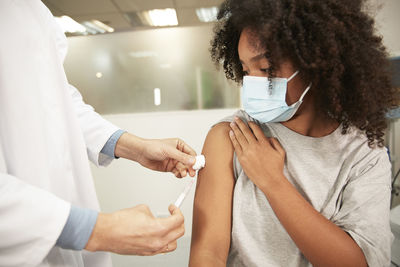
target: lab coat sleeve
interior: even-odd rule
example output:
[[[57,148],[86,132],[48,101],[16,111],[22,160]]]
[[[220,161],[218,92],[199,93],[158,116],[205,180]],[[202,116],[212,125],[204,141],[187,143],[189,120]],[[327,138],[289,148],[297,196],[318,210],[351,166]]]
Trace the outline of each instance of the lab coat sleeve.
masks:
[[[101,153],[101,151],[109,139],[119,128],[103,118],[94,110],[92,106],[86,104],[83,100],[81,95],[77,89],[71,85],[69,85],[70,93],[71,94],[76,113],[78,117],[79,123],[83,133],[86,145],[89,158],[96,166],[107,166],[115,158],[108,155]]]
[[[0,266],[36,266],[40,264],[55,244],[65,224],[70,212],[70,204],[48,192],[25,183],[14,177],[1,171],[0,176],[0,260]]]

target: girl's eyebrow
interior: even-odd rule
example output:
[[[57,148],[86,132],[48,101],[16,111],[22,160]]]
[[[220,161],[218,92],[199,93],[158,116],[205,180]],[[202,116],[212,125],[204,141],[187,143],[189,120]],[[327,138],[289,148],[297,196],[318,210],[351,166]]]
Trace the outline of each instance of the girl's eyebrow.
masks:
[[[264,53],[257,55],[251,58],[250,61],[255,62],[253,61],[257,61],[261,59],[265,58],[265,53]],[[243,64],[244,64],[243,60],[240,59],[240,63]]]
[[[263,54],[260,54],[251,58],[250,61],[257,61],[261,59],[265,58],[265,53],[261,53]]]

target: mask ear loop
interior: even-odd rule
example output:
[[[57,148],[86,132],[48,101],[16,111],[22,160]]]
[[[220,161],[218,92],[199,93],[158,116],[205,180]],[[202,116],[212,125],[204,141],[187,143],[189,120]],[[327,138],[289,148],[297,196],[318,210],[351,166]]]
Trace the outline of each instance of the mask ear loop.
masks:
[[[312,83],[309,84],[309,85],[305,90],[301,96],[299,100],[301,102],[302,102],[304,97],[311,87],[312,85]]]
[[[290,77],[289,77],[287,81],[289,82],[291,80],[299,73],[299,70],[298,70]]]
[[[312,83],[310,83],[308,87],[305,90],[301,96],[299,100],[301,103],[303,99],[307,92],[308,92],[312,85]],[[288,78],[288,82],[294,78],[299,72],[299,70],[297,70],[292,76]]]
[[[271,96],[272,94],[272,82],[270,78],[268,78],[269,82],[269,86],[268,91]],[[299,72],[299,70],[298,70],[287,79],[287,83],[288,82],[294,78]],[[309,87],[307,90],[308,92]],[[311,88],[311,85],[310,86]]]

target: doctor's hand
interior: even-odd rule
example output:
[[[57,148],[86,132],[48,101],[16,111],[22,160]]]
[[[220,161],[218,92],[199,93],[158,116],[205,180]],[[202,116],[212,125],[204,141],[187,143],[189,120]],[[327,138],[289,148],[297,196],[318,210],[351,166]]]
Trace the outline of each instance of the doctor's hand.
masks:
[[[144,139],[125,132],[118,141],[115,150],[115,156],[126,158],[138,162],[143,166],[152,170],[167,172],[171,172],[178,178],[184,177],[188,174],[193,177],[194,177],[196,173],[192,167],[195,161],[196,152],[188,145],[183,141],[177,138],[165,139]]]
[[[180,210],[172,204],[169,208],[171,216],[166,218],[155,218],[149,209],[146,205],[138,205],[138,206],[118,211],[110,214],[100,213],[91,236],[85,248],[87,251],[106,251],[126,255],[137,255],[148,256],[163,253],[173,252],[177,246],[177,239],[184,235],[184,218]]]
[[[272,183],[279,182],[279,180],[284,178],[283,170],[284,168],[285,152],[279,142],[276,138],[269,138],[265,136],[261,128],[253,122],[249,122],[249,127],[242,121],[238,118],[235,118],[235,121],[231,123],[230,139],[233,145],[239,161],[246,175],[252,180],[255,185],[263,191]]]

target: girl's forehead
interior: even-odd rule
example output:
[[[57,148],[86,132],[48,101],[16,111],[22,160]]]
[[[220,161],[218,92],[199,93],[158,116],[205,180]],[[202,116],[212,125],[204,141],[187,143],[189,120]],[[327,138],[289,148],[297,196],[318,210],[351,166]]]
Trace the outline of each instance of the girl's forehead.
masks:
[[[240,35],[240,36],[237,49],[238,49],[239,55],[243,54],[243,57],[253,57],[257,56],[262,55],[262,56],[256,59],[265,59],[266,49],[262,44],[259,38],[253,31],[246,29],[245,30],[244,29]]]

